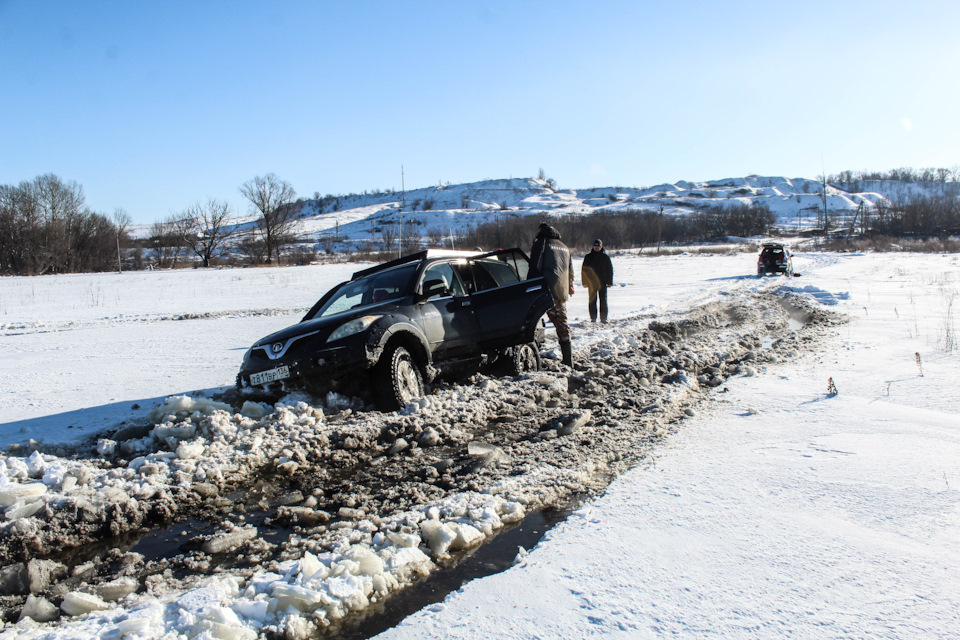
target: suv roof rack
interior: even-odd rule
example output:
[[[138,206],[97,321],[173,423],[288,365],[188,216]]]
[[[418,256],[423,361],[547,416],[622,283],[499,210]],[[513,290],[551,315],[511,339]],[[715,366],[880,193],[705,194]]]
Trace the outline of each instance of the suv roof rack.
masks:
[[[438,249],[428,249],[417,252],[355,272],[350,279],[353,280],[384,270],[408,263],[420,261],[426,259],[448,257],[472,257],[482,255],[488,252]]]

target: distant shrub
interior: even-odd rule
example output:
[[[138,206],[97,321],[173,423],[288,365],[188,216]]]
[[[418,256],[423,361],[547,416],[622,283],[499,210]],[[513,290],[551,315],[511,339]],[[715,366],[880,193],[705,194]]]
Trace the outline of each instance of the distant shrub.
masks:
[[[882,252],[941,253],[960,253],[960,238],[953,237],[945,239],[934,238],[926,239],[907,239],[883,235],[872,235],[870,236],[852,238],[846,237],[833,237],[819,245],[823,250],[842,252],[865,252],[869,251]]]
[[[300,266],[308,265],[317,260],[317,251],[314,246],[298,245],[291,250],[286,257],[286,263]]]

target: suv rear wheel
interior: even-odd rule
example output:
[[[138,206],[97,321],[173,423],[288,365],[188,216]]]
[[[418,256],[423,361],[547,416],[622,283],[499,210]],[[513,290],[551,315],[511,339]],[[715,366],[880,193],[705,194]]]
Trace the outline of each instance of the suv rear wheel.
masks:
[[[510,372],[514,375],[519,375],[526,372],[540,370],[540,359],[538,347],[536,343],[526,343],[514,347],[510,355]]]
[[[406,348],[398,344],[387,347],[380,359],[373,373],[377,404],[385,411],[392,411],[402,409],[407,403],[418,399],[424,395],[424,383],[422,373],[414,358]]]

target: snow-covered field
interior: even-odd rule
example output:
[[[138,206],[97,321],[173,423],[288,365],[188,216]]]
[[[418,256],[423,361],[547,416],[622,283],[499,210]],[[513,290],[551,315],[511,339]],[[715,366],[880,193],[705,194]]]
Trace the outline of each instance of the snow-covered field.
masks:
[[[752,255],[614,256],[616,287],[609,296],[617,330],[574,328],[575,353],[616,338],[619,329],[682,313],[698,304],[747,296],[758,289],[785,289],[850,318],[825,345],[788,363],[765,365],[756,376],[731,378],[682,423],[650,462],[618,478],[605,494],[583,506],[508,571],[473,582],[382,635],[389,638],[464,637],[566,638],[605,635],[624,637],[950,637],[960,625],[960,401],[953,386],[959,375],[954,301],[960,288],[960,260],[957,255],[810,254],[796,258],[800,279],[756,278]],[[144,414],[165,397],[230,385],[246,347],[258,337],[294,322],[322,293],[360,267],[354,264],[266,269],[159,272],[0,279],[0,444],[75,440]],[[253,637],[279,614],[247,586],[212,578],[209,585],[184,593],[129,597],[105,610],[38,627],[28,620],[0,627],[4,637],[121,637],[172,637],[206,632],[212,637]],[[587,318],[584,291],[578,290],[568,309],[575,324]]]

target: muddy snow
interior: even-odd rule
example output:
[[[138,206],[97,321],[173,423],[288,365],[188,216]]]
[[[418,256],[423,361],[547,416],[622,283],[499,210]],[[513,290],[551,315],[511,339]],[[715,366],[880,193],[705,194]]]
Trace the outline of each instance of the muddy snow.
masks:
[[[439,568],[450,566],[532,512],[562,508],[576,496],[595,495],[621,472],[642,462],[658,441],[682,424],[704,394],[721,392],[729,376],[751,376],[769,363],[788,360],[815,346],[840,318],[790,294],[763,291],[701,306],[672,320],[616,321],[602,331],[583,324],[573,371],[544,352],[544,370],[513,378],[474,371],[434,384],[427,396],[398,413],[382,414],[357,399],[331,394],[321,399],[298,393],[266,401],[229,392],[168,397],[144,419],[77,445],[14,444],[0,458],[0,503],[7,519],[0,529],[0,555],[7,559],[0,577],[5,620],[39,624],[110,609],[104,623],[120,634],[163,625],[170,607],[180,607],[193,634],[207,629],[215,637],[254,637],[258,634],[305,637],[335,633],[343,622],[353,623],[375,604]],[[142,535],[186,521],[208,523],[205,532],[179,539],[161,558],[131,550]],[[231,607],[213,606],[227,596]]]
[[[0,328],[4,349],[50,379],[74,365],[81,373],[57,390],[8,377],[14,391],[0,397],[8,422],[0,427],[6,450],[0,456],[0,599],[3,634],[13,637],[274,637],[304,638],[351,634],[417,587],[468,562],[534,522],[556,521],[555,515],[601,496],[620,475],[649,467],[662,449],[708,406],[749,380],[760,380],[831,352],[852,324],[840,311],[848,291],[817,287],[816,280],[750,277],[750,256],[677,256],[654,259],[620,255],[611,324],[583,322],[585,302],[574,296],[574,369],[561,367],[551,327],[540,372],[517,377],[471,370],[432,385],[426,397],[396,413],[378,413],[356,397],[292,395],[276,398],[237,395],[228,385],[202,389],[206,370],[195,369],[184,392],[158,396],[172,380],[135,363],[166,353],[172,366],[184,360],[178,348],[193,341],[194,320],[178,321],[182,306],[163,303],[163,293],[140,314],[129,314],[120,282],[103,281],[106,303],[92,312],[79,301],[75,320],[34,318],[15,295],[2,299],[13,321]],[[217,328],[198,337],[210,341],[209,369],[230,380],[244,348],[271,322],[282,327],[296,318],[217,309],[214,295],[206,308],[191,298],[190,311]],[[323,266],[275,272],[292,284],[264,296],[264,308],[303,308],[303,281],[324,290]],[[916,316],[931,288],[911,287],[912,321],[906,301],[893,308],[899,327],[932,343],[941,336],[941,319]],[[131,329],[147,335],[169,330],[169,340],[114,343],[94,357],[72,349],[78,337]],[[826,254],[799,258],[805,273],[836,266],[843,258]],[[43,355],[52,348],[83,355],[75,365],[68,359],[48,364]],[[36,411],[46,392],[59,403],[59,414]],[[127,382],[110,389],[89,391],[117,374]],[[949,277],[932,273],[934,289],[952,286]],[[526,565],[526,549],[500,550]],[[228,282],[226,274],[217,271],[213,281]],[[238,327],[252,335],[229,337]],[[936,372],[941,360],[923,361]],[[89,406],[94,396],[110,403]],[[233,346],[217,351],[221,338]]]

